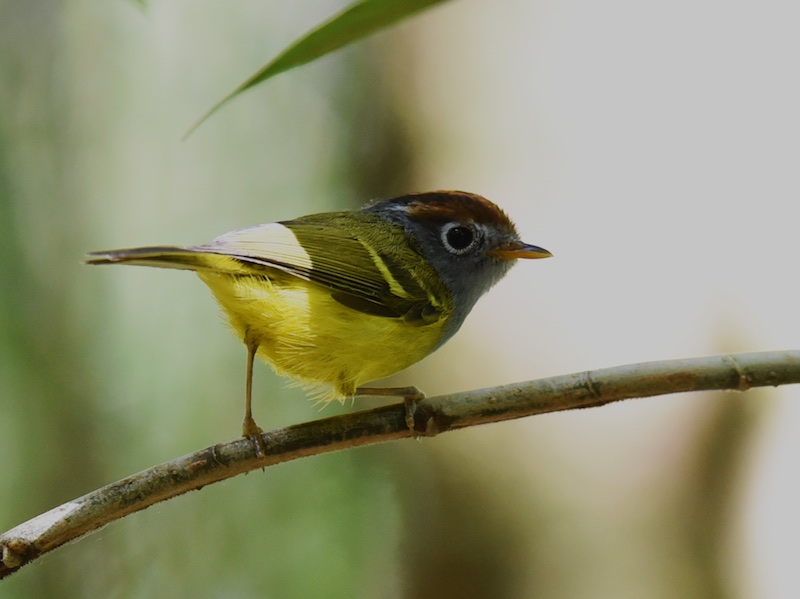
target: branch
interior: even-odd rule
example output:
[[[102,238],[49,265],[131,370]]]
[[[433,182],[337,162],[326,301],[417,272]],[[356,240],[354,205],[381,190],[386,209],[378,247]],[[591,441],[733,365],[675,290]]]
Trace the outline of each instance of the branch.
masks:
[[[38,516],[0,535],[0,579],[44,554],[124,516],[144,509],[154,504],[249,471],[308,456],[413,436],[406,424],[404,404],[397,404],[305,423],[263,434],[268,455],[260,460],[255,456],[252,442],[242,438],[213,446],[148,469],[98,489]],[[745,391],[753,387],[800,383],[800,350],[725,355],[703,358],[642,363],[430,398],[418,404],[414,417],[416,436],[432,436],[451,430],[556,411],[599,406],[624,399],[693,391],[724,390]]]

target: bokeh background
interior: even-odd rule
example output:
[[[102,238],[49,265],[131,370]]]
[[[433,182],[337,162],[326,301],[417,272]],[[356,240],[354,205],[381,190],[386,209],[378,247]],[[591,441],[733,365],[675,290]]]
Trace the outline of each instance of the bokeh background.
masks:
[[[2,530],[110,481],[238,434],[246,352],[227,331],[208,291],[189,273],[131,268],[90,268],[80,264],[85,251],[137,245],[200,243],[228,230],[419,190],[455,187],[484,194],[508,209],[526,240],[552,250],[552,260],[521,264],[478,305],[459,335],[435,355],[394,379],[435,394],[648,360],[799,346],[798,219],[800,215],[800,89],[798,75],[800,5],[790,0],[674,2],[560,0],[452,1],[248,93],[224,108],[185,142],[180,138],[202,112],[296,38],[343,6],[343,2],[151,0],[144,9],[126,0],[0,1],[0,517]],[[547,598],[798,597],[800,389],[789,387],[743,394],[670,396],[480,427],[420,442],[401,442],[307,459],[227,481],[133,515],[46,557],[0,583],[4,597],[540,597]],[[271,428],[319,417],[318,409],[261,365],[256,374],[256,420]]]

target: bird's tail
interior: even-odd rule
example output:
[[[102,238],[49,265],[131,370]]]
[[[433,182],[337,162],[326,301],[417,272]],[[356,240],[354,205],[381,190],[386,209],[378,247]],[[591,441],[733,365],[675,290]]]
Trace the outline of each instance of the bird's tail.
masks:
[[[144,247],[104,251],[88,253],[86,263],[91,265],[114,264],[123,264],[197,271],[209,271],[236,274],[241,274],[245,267],[242,262],[233,257],[198,249],[169,246]]]

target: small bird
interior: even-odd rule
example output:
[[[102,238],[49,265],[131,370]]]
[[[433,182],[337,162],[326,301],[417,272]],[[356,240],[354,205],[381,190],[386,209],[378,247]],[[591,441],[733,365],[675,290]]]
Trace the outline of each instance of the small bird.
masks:
[[[187,247],[157,246],[88,253],[88,264],[125,264],[191,270],[208,286],[248,351],[243,436],[253,438],[257,455],[264,457],[261,433],[252,416],[251,403],[253,362],[256,355],[271,365],[277,373],[290,376],[308,387],[328,389],[323,401],[363,395],[403,396],[406,400],[409,427],[413,429],[413,403],[425,396],[414,387],[391,389],[367,387],[363,384],[389,376],[423,359],[456,333],[480,296],[501,279],[517,259],[550,258],[548,250],[521,242],[511,219],[493,203],[479,195],[458,191],[434,191],[375,201],[358,210],[313,214],[292,220],[254,226],[227,232],[205,245]]]

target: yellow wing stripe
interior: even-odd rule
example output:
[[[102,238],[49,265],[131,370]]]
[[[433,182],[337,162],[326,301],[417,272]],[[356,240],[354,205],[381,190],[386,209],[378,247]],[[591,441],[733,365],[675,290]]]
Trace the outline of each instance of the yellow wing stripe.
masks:
[[[436,308],[440,308],[444,305],[439,297],[432,292],[426,282],[423,278],[419,276],[413,271],[408,272],[420,288],[426,293],[429,303]]]
[[[410,299],[412,296],[408,292],[397,280],[391,272],[387,264],[375,250],[370,246],[362,242],[362,243],[372,259],[374,264],[388,284],[390,290],[393,295],[406,299]]]

